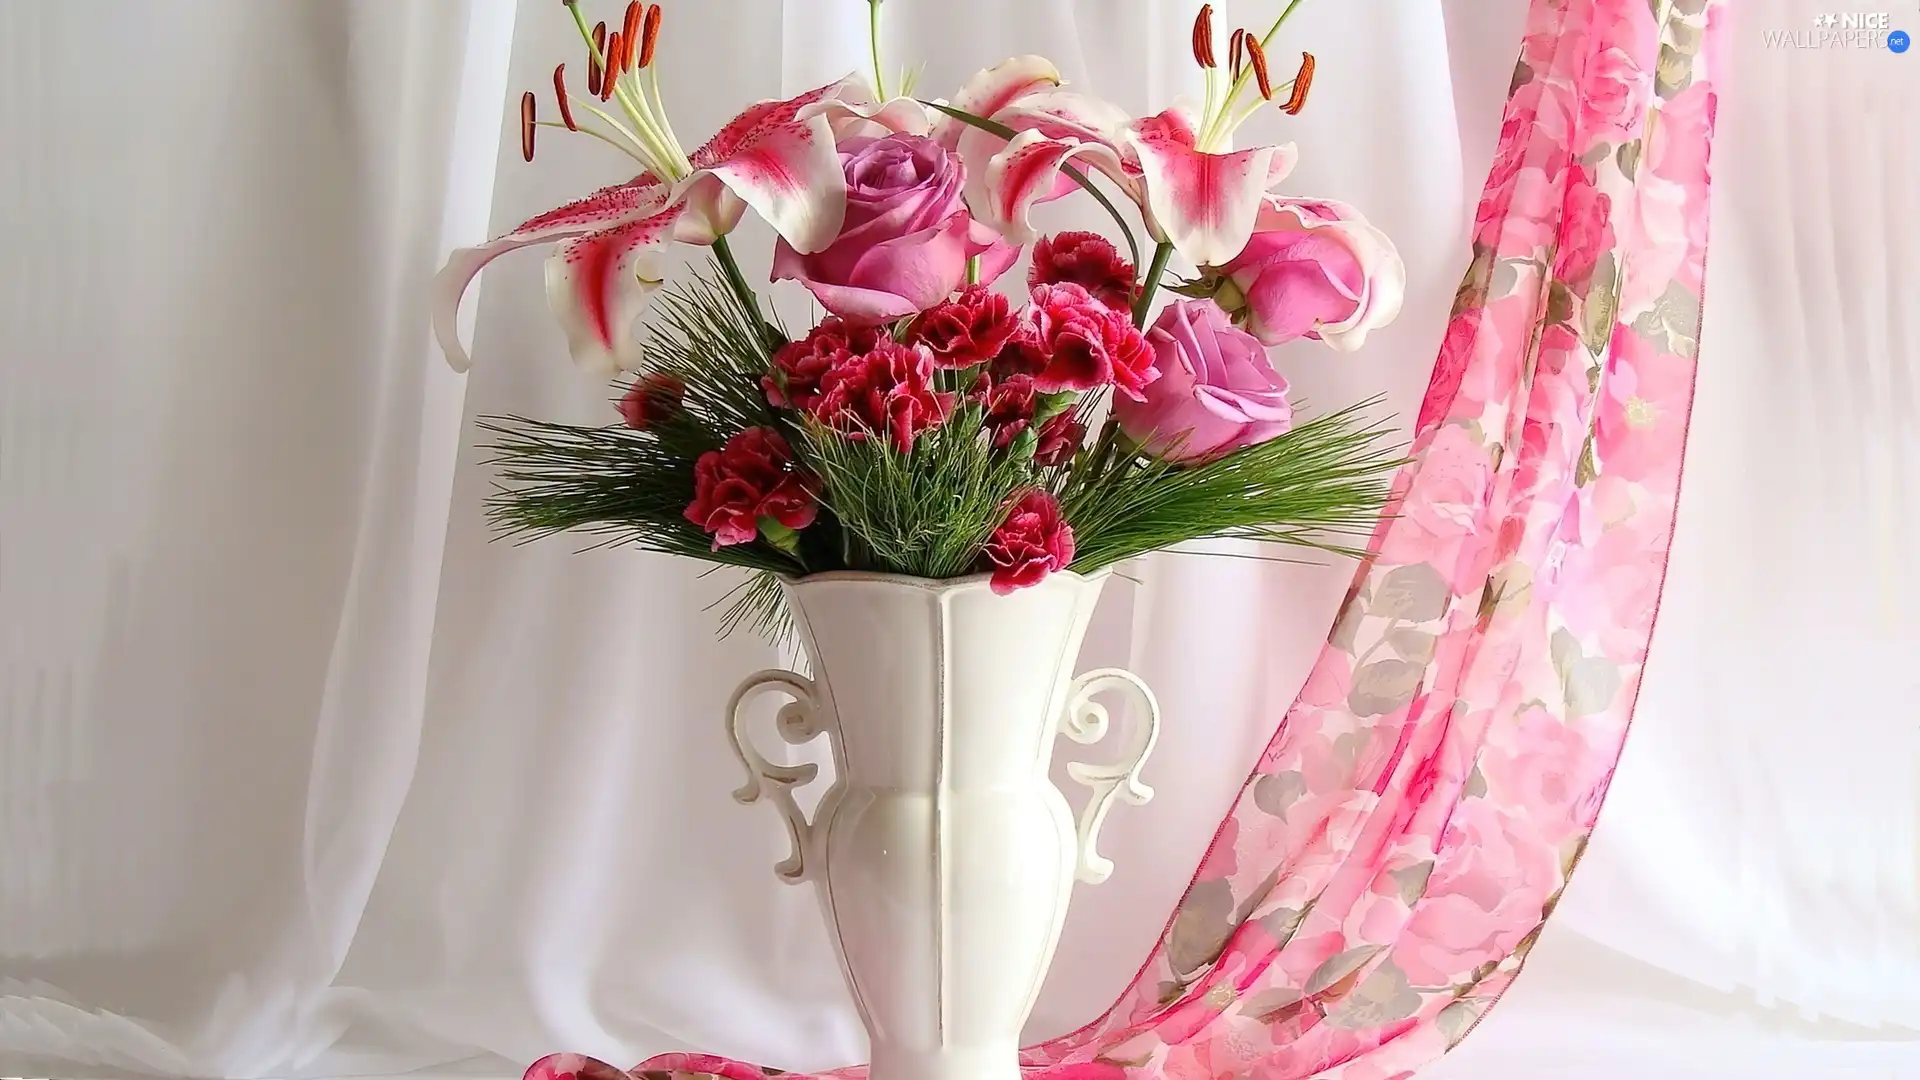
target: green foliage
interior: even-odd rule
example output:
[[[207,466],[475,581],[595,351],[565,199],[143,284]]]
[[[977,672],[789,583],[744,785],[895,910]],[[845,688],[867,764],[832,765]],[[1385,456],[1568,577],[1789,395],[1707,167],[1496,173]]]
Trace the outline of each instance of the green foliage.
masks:
[[[770,370],[770,337],[780,333],[762,323],[759,311],[746,308],[745,301],[720,273],[700,273],[684,285],[662,290],[653,306],[646,351],[648,370],[677,377],[687,386],[686,408],[719,446],[732,434],[749,427],[774,423],[780,419],[769,405],[760,381]]]
[[[1305,422],[1280,437],[1203,465],[1180,467],[1143,457],[1121,444],[1124,438],[1110,428],[1058,483],[1064,515],[1075,530],[1076,556],[1072,569],[1085,574],[1155,550],[1194,540],[1240,538],[1313,548],[1346,556],[1357,551],[1338,542],[1341,537],[1363,538],[1370,533],[1388,493],[1391,472],[1404,461],[1389,444],[1390,428],[1365,421],[1363,414],[1377,402],[1369,401]]]
[[[1038,486],[1055,493],[1076,536],[1075,571],[1092,572],[1136,556],[1198,539],[1248,538],[1345,554],[1372,529],[1399,460],[1386,428],[1364,419],[1372,401],[1308,421],[1281,437],[1207,464],[1181,468],[1143,456],[1110,423],[1065,466],[1038,468],[1031,436],[996,450],[980,405],[964,401],[947,423],[919,435],[910,453],[901,453],[885,437],[836,431],[767,403],[761,383],[780,335],[722,266],[661,294],[650,322],[649,372],[675,376],[686,386],[682,411],[642,432],[621,426],[583,427],[512,417],[483,419],[501,486],[487,507],[500,534],[525,540],[567,531],[597,536],[599,546],[623,544],[752,572],[720,601],[722,632],[751,628],[774,639],[791,633],[780,578],[850,568],[946,579],[980,570],[981,549],[1018,493]],[[694,463],[741,430],[770,424],[784,433],[800,462],[820,479],[822,508],[815,523],[779,548],[766,539],[715,549],[708,534],[683,516],[694,495]],[[1084,423],[1094,420],[1100,395],[1049,398],[1045,411],[1073,409]]]
[[[590,428],[508,417],[482,419],[481,428],[497,437],[488,447],[502,488],[488,500],[489,517],[501,534],[530,540],[570,530],[603,537],[600,546],[624,544],[733,566],[777,572],[795,572],[800,568],[793,558],[762,542],[713,549],[711,536],[683,516],[694,495],[693,460],[667,447],[668,440],[620,427]],[[674,442],[697,445],[704,434],[691,424],[680,424]]]
[[[1031,459],[994,451],[981,407],[968,403],[943,425],[922,434],[904,455],[886,439],[862,433],[856,439],[811,423],[804,432],[802,456],[824,480],[823,501],[832,508],[848,539],[841,564],[859,568],[933,578],[962,576],[975,568],[982,546],[1004,515],[1004,508],[1015,493],[1038,485]]]

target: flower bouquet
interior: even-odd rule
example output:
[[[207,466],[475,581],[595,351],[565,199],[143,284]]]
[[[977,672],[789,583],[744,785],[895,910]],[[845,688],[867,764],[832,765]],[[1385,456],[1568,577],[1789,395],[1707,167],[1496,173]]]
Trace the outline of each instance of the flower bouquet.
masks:
[[[874,70],[782,101],[757,102],[691,152],[678,140],[656,77],[662,7],[632,2],[620,27],[589,23],[581,0],[565,3],[588,48],[582,88],[554,69],[552,121],[531,91],[521,99],[522,153],[531,161],[541,127],[585,133],[634,158],[639,173],[452,257],[437,283],[435,328],[452,364],[466,366],[454,319],[466,285],[492,257],[526,245],[557,244],[546,268],[547,297],[577,363],[597,374],[626,372],[617,424],[585,428],[514,417],[487,421],[503,483],[491,513],[513,535],[577,531],[750,571],[722,625],[795,626],[814,673],[765,672],[743,685],[730,710],[739,752],[754,776],[741,798],[771,798],[785,814],[795,851],[779,870],[790,881],[819,877],[853,991],[875,1036],[875,1075],[1017,1075],[1016,1038],[1052,949],[1070,880],[1105,877],[1093,836],[1112,799],[1145,800],[1137,775],[1158,721],[1150,693],[1124,671],[1067,677],[1104,574],[1121,561],[1198,539],[1241,538],[1336,551],[1373,528],[1397,456],[1361,404],[1303,419],[1267,347],[1304,337],[1347,351],[1398,313],[1405,275],[1391,242],[1349,206],[1278,191],[1297,157],[1292,145],[1229,146],[1240,125],[1265,109],[1299,113],[1315,72],[1310,54],[1282,81],[1267,56],[1286,14],[1264,34],[1236,29],[1222,42],[1205,7],[1193,29],[1206,100],[1141,118],[1070,89],[1046,59],[1023,55],[981,71],[948,100],[917,97],[910,78],[887,81],[874,34]],[[761,687],[787,694],[779,731],[792,742],[833,733],[838,781],[809,822],[790,795],[812,768],[769,763],[743,736],[739,705]],[[1131,693],[1144,719],[1121,765],[1072,768],[1095,792],[1076,824],[1046,776],[1054,731],[1091,742],[1108,726],[1094,692]],[[798,328],[774,320],[727,245],[749,208],[777,233],[771,277],[803,285],[825,314]],[[1111,214],[1120,244],[1089,231],[1042,235],[1032,217],[1041,204],[1081,194]],[[666,286],[674,247],[707,247],[712,260]],[[1024,288],[1005,287],[1024,256]]]

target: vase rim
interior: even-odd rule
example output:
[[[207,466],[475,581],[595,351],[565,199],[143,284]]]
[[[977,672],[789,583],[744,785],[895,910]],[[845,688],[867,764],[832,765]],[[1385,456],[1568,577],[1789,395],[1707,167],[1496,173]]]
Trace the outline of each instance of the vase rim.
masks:
[[[978,573],[961,577],[938,579],[884,572],[840,570],[797,576],[786,574],[776,575],[785,587],[793,587],[819,583],[844,582],[867,582],[892,584],[936,593],[966,591],[990,587],[991,573]],[[1068,570],[1055,572],[1041,583],[1062,577],[1084,584],[1099,582],[1111,574],[1111,566],[1086,574]]]

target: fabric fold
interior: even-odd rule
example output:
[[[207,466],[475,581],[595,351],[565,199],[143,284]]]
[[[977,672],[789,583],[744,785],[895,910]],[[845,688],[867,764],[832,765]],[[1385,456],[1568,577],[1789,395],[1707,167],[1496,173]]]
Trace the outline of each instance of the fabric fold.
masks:
[[[1418,419],[1413,456],[1316,667],[1241,792],[1153,953],[1112,1009],[1084,1029],[1025,1051],[1027,1072],[1048,1079],[1245,1076],[1290,1080],[1401,1080],[1463,1039],[1515,978],[1584,849],[1623,745],[1655,621],[1680,485],[1699,331],[1715,96],[1707,43],[1721,31],[1723,0],[1535,0],[1472,240],[1472,254]],[[761,1080],[775,1071],[699,1055],[664,1055],[629,1071],[642,1080],[699,1077]],[[566,1053],[535,1063],[527,1080],[619,1075],[617,1068]],[[859,1066],[819,1075],[859,1078]]]

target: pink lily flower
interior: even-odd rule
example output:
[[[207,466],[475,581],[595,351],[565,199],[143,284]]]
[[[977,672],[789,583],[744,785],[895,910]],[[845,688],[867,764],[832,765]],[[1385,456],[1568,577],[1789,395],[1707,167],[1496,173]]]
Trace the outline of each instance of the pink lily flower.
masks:
[[[1232,72],[1224,74],[1215,60],[1211,5],[1206,5],[1195,23],[1194,56],[1207,75],[1207,100],[1198,112],[1179,106],[1136,121],[1097,99],[1063,90],[1058,72],[1037,57],[1020,58],[995,68],[996,77],[980,96],[981,105],[1000,106],[989,113],[972,110],[1018,132],[1010,141],[972,127],[959,136],[960,152],[974,174],[973,211],[1015,242],[1029,242],[1039,235],[1029,216],[1034,205],[1068,192],[1060,170],[1073,163],[1099,171],[1140,208],[1148,233],[1198,266],[1224,264],[1245,249],[1264,204],[1297,162],[1297,150],[1291,143],[1229,150],[1233,132],[1275,97],[1260,38],[1241,30],[1232,35]],[[1313,71],[1309,56],[1282,109],[1297,113]],[[1243,104],[1241,95],[1250,85],[1258,87],[1259,99]]]
[[[603,376],[637,367],[643,357],[633,326],[664,275],[663,248],[671,242],[710,245],[734,229],[750,206],[799,252],[810,253],[829,245],[841,230],[846,198],[845,183],[825,102],[865,97],[859,83],[847,79],[783,101],[763,101],[748,108],[692,153],[685,153],[667,120],[652,60],[662,9],[631,3],[624,33],[587,28],[575,5],[567,3],[590,46],[589,95],[619,101],[624,121],[567,94],[563,64],[554,76],[563,127],[595,136],[627,152],[643,168],[634,178],[539,215],[485,244],[454,251],[433,284],[435,334],[452,368],[464,372],[471,362],[456,330],[459,304],[468,286],[484,266],[507,251],[538,244],[559,244],[545,267],[547,299],[578,365]],[[536,123],[531,92],[522,102],[523,155],[531,161]],[[601,124],[587,127],[576,121],[576,107],[597,118]]]

